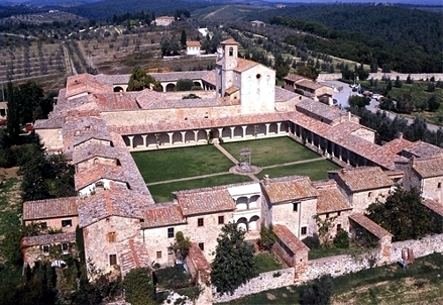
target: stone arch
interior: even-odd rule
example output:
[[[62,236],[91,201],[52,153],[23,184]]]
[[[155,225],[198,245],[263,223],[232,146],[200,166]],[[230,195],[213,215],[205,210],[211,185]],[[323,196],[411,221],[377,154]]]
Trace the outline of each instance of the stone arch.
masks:
[[[196,87],[200,87],[198,88],[202,89],[202,85],[201,82],[197,81],[193,81],[193,85]]]
[[[251,209],[258,208],[258,201],[260,197],[259,195],[253,195],[249,200],[249,208]]]
[[[238,219],[236,223],[237,223],[237,227],[240,229],[242,229],[246,231],[248,231],[248,221],[245,217],[241,217],[243,218]]]
[[[251,217],[248,224],[248,228],[250,231],[255,230],[259,230],[259,223],[260,217],[257,215],[255,215]]]
[[[175,91],[175,87],[176,85],[172,83],[170,83],[166,85],[166,92],[170,92]]]
[[[237,209],[241,210],[245,210],[248,209],[248,198],[243,196],[241,197],[239,197],[236,201],[236,205]]]
[[[113,88],[113,92],[124,92],[125,91],[122,87],[118,86],[117,86]]]

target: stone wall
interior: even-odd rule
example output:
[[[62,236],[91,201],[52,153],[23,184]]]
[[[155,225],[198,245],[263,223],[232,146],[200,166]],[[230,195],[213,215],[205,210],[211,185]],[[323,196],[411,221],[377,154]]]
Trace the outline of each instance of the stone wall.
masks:
[[[285,286],[292,285],[294,280],[294,268],[288,268],[286,269],[276,270],[264,273],[262,273],[258,276],[249,281],[248,283],[240,286],[232,295],[226,294],[220,296],[216,292],[214,288],[213,292],[213,303],[227,302],[236,299],[252,294],[271,289],[279,288]],[[279,274],[279,276],[275,276]]]
[[[412,80],[425,80],[429,79],[434,76],[435,80],[435,81],[442,80],[443,80],[443,74],[441,73],[424,73],[418,74],[396,73],[383,73],[379,72],[377,73],[370,73],[368,79],[374,78],[375,79],[389,78],[392,80],[396,80],[397,75],[398,76],[400,80],[406,80],[409,75]]]
[[[319,74],[316,80],[318,82],[325,81],[338,80],[342,78],[342,74],[340,73],[322,73],[320,74]]]
[[[398,262],[401,258],[401,252],[403,248],[408,248],[412,249],[415,258],[422,257],[429,255],[435,252],[438,253],[443,253],[443,234],[439,234],[437,235],[433,235],[427,236],[418,240],[411,240],[395,242],[392,243],[391,254],[391,263]]]

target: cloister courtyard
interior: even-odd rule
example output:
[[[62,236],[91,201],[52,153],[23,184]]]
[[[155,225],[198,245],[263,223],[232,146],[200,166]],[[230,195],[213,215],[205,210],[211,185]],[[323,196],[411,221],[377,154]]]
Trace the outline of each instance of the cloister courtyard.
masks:
[[[309,176],[313,181],[327,179],[327,171],[338,169],[339,166],[325,159],[292,139],[288,137],[278,137],[265,139],[234,142],[220,144],[221,148],[212,144],[200,146],[164,149],[132,153],[133,158],[150,191],[156,202],[165,202],[172,201],[172,192],[182,190],[245,182],[261,179],[266,174],[273,178],[294,175]],[[240,150],[246,147],[251,150],[251,164],[260,168],[260,172],[254,175],[240,175],[231,173],[230,169],[235,166],[234,160],[241,160]]]

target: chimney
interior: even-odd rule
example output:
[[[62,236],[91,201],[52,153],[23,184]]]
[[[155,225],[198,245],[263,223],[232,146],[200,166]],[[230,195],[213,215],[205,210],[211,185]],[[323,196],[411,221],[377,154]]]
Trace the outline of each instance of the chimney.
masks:
[[[402,138],[403,140],[403,133],[402,132],[398,132],[398,134],[397,138],[401,140]]]
[[[269,186],[269,175],[267,174],[265,175],[264,176],[263,180],[264,182],[264,186]]]

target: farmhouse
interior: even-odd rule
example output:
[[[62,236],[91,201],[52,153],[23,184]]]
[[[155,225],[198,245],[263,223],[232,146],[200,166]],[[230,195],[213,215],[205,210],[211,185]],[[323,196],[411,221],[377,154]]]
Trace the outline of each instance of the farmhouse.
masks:
[[[363,226],[374,227],[371,221],[359,216],[370,203],[389,194],[394,184],[393,179],[402,180],[404,167],[409,166],[411,173],[404,174],[414,186],[419,180],[443,176],[443,172],[430,172],[413,165],[403,150],[418,154],[413,148],[427,145],[395,139],[395,143],[380,146],[374,143],[374,131],[359,124],[357,117],[295,93],[275,87],[275,71],[255,62],[238,58],[238,44],[230,39],[221,43],[215,71],[207,71],[191,78],[200,82],[205,93],[212,96],[199,99],[174,98],[167,92],[155,92],[149,89],[138,92],[125,92],[125,77],[85,74],[69,77],[65,88],[60,90],[57,103],[47,120],[36,120],[35,127],[48,153],[63,153],[75,166],[75,187],[78,192],[78,197],[41,201],[26,202],[24,206],[24,219],[26,223],[37,222],[58,228],[69,234],[77,224],[83,229],[86,257],[94,262],[95,266],[105,272],[119,270],[124,275],[133,268],[157,263],[163,266],[173,264],[175,260],[171,245],[178,230],[191,238],[193,247],[188,259],[192,269],[207,268],[212,260],[218,234],[225,223],[233,222],[246,231],[246,238],[256,240],[261,226],[273,224],[278,238],[277,252],[288,265],[296,266],[295,278],[301,276],[307,269],[307,249],[299,240],[318,231],[317,225],[313,217],[317,215],[323,218],[337,217],[331,232],[333,237],[339,229],[350,230],[350,219]],[[288,137],[306,146],[324,158],[339,164],[344,169],[329,173],[329,180],[313,181],[308,177],[294,176],[279,178],[267,177],[249,182],[174,192],[172,202],[156,203],[131,156],[130,152],[224,143],[269,137]],[[39,248],[43,253],[50,246],[69,242],[69,236],[64,235],[52,240],[41,239],[21,241],[24,257],[29,264],[43,257],[35,253]],[[432,180],[432,189],[423,188],[424,196],[437,200],[441,180]],[[181,78],[186,78],[188,72],[165,73],[162,80],[170,84]]]

